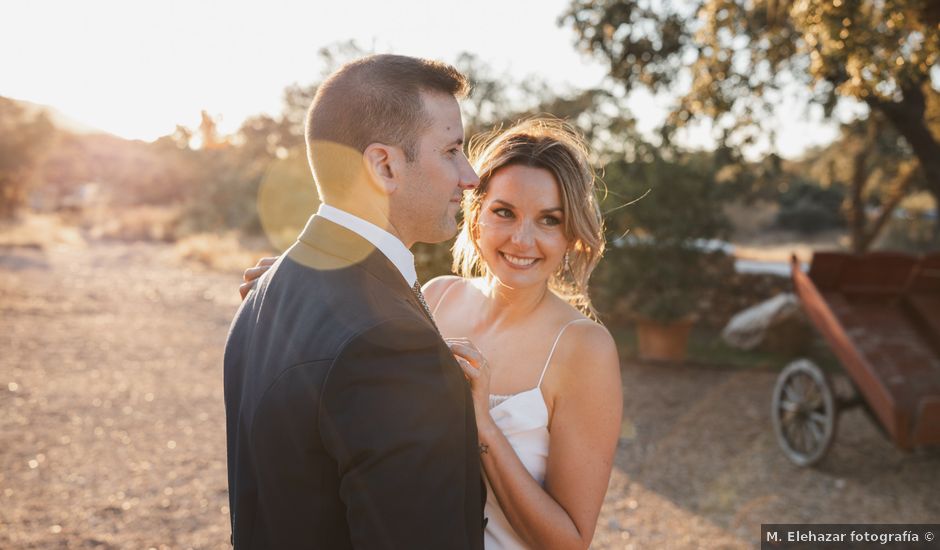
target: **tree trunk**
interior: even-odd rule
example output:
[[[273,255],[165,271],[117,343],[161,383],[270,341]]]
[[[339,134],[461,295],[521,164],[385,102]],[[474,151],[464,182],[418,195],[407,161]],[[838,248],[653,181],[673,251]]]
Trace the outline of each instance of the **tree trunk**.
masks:
[[[917,162],[912,162],[904,165],[900,168],[891,185],[891,193],[888,198],[882,205],[881,212],[869,231],[863,235],[857,245],[853,240],[853,251],[859,253],[866,252],[871,246],[883,230],[887,222],[902,200],[907,194],[917,170]]]
[[[901,102],[893,102],[883,101],[876,98],[870,98],[866,101],[871,108],[883,113],[900,134],[905,138],[919,161],[927,181],[928,190],[935,199],[940,199],[940,144],[927,125],[925,116],[926,100],[921,83],[902,86],[903,98]],[[940,210],[940,201],[936,206]],[[940,224],[940,219],[935,223]]]
[[[868,172],[865,168],[865,160],[869,149],[866,145],[859,148],[853,159],[853,171],[851,184],[850,199],[849,219],[851,246],[853,252],[858,253],[864,252],[862,244],[864,240],[866,216],[863,195],[864,185],[867,179]]]
[[[866,126],[866,136],[860,144],[852,159],[852,167],[850,197],[850,207],[848,212],[851,248],[854,253],[864,253],[867,247],[866,243],[871,242],[866,236],[866,223],[867,219],[864,200],[864,191],[869,175],[866,161],[869,154],[874,148],[880,125],[876,116],[870,116]]]

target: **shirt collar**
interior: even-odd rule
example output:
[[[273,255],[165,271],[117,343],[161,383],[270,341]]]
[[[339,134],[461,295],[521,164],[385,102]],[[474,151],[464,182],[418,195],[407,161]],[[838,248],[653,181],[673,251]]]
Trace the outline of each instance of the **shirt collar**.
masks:
[[[409,286],[413,287],[417,281],[417,275],[414,263],[414,256],[397,237],[377,226],[359,217],[335,207],[321,203],[317,215],[346,228],[362,237],[374,246],[388,258],[401,274]]]

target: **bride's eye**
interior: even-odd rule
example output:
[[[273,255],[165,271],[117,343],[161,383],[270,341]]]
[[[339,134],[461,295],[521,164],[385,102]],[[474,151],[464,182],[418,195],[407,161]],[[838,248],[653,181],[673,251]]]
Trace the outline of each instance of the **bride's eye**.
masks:
[[[496,208],[491,211],[496,215],[501,218],[511,218],[513,215],[511,211],[505,208]]]
[[[547,216],[544,218],[544,222],[546,225],[553,226],[557,226],[561,224],[561,220],[557,217],[553,216]]]

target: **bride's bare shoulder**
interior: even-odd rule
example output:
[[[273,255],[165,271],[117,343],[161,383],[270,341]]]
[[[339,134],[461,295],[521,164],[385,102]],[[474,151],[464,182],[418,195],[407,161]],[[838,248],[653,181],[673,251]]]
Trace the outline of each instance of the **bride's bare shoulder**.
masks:
[[[568,323],[565,327],[565,332],[559,344],[561,375],[566,381],[580,386],[585,384],[594,389],[612,383],[619,387],[619,355],[615,339],[605,326],[589,318],[572,306],[564,304],[571,309]]]
[[[574,351],[576,356],[585,357],[585,353],[593,356],[592,350],[597,351],[599,356],[608,355],[612,351],[616,354],[616,342],[607,328],[603,325],[583,315],[567,328],[570,333],[570,348]]]

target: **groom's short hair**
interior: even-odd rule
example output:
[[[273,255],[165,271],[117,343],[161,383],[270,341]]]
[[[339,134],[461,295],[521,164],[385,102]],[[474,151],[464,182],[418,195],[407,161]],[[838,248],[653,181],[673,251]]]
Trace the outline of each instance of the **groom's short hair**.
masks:
[[[430,122],[429,115],[424,111],[421,92],[437,92],[460,98],[465,97],[469,89],[468,79],[455,68],[442,62],[399,55],[382,54],[368,56],[346,64],[329,76],[319,87],[307,116],[306,137],[308,148],[315,141],[326,141],[353,148],[362,153],[371,143],[382,143],[401,147],[409,161],[415,160],[418,140],[423,130]]]

